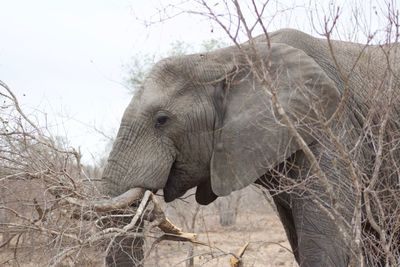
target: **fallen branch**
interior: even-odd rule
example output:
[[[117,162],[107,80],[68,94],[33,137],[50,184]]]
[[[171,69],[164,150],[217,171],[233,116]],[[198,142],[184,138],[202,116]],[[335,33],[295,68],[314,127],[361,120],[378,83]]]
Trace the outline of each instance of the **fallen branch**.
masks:
[[[154,214],[155,218],[154,222],[152,223],[153,227],[156,226],[166,234],[163,240],[182,241],[188,241],[193,243],[202,244],[196,240],[197,236],[195,233],[191,233],[183,232],[180,228],[176,226],[167,218],[166,217],[159,203],[155,198],[153,194],[152,195],[152,200],[154,207],[152,213]]]
[[[237,255],[235,255],[231,256],[230,261],[230,266],[233,267],[238,267],[243,266],[242,256],[243,256],[249,244],[249,242],[248,241],[245,245],[238,250]]]
[[[84,209],[89,209],[98,212],[106,212],[126,208],[132,205],[136,201],[143,198],[144,193],[146,189],[138,188],[133,188],[118,196],[111,199],[105,199],[94,201],[86,201],[78,199],[71,197],[66,197],[62,199],[66,201],[71,204],[75,205]]]

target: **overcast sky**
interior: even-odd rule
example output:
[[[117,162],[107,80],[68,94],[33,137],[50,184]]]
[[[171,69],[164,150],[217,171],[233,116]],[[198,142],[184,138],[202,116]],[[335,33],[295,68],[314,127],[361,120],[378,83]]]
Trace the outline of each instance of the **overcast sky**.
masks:
[[[46,117],[53,135],[66,136],[74,147],[81,147],[85,160],[90,160],[91,154],[101,154],[107,140],[88,126],[96,126],[110,136],[116,131],[123,112],[131,97],[124,85],[126,74],[126,67],[132,56],[142,53],[153,54],[168,50],[170,43],[175,40],[184,40],[190,43],[199,42],[210,33],[210,24],[194,30],[189,28],[192,24],[184,23],[178,19],[146,26],[144,20],[158,20],[158,1],[98,0],[70,0],[66,1],[42,0],[29,1],[12,0],[0,2],[0,79],[7,83],[17,95],[27,113],[39,117],[43,126],[43,117]]]
[[[166,52],[173,41],[180,40],[194,45],[213,38],[226,38],[220,29],[204,17],[186,14],[174,16],[179,13],[179,8],[168,8],[169,4],[181,1],[131,0],[111,1],[107,0],[3,0],[0,3],[0,79],[8,84],[16,94],[27,113],[38,118],[43,123],[45,117],[53,135],[66,136],[73,147],[80,147],[86,162],[103,153],[108,140],[95,131],[89,126],[94,126],[112,136],[117,129],[123,112],[131,97],[125,87],[124,80],[127,73],[126,66],[135,54],[152,54]],[[296,7],[278,14],[268,29],[273,30],[283,27],[294,27],[314,34],[307,12],[317,7],[305,1],[282,1],[271,6],[275,11],[289,7]],[[164,7],[173,18],[157,24]],[[196,8],[193,3],[180,8]],[[321,1],[321,5],[330,6],[329,1]],[[146,25],[145,21],[154,21],[151,25]]]

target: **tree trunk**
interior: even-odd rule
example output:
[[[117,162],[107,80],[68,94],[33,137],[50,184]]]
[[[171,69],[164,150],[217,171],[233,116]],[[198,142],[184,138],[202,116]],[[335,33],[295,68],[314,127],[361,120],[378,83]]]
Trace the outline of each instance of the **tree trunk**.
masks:
[[[7,229],[7,225],[9,222],[6,210],[4,209],[0,209],[0,227],[1,225],[0,232],[0,245],[9,240],[10,239],[10,235],[8,230]],[[0,187],[0,196],[1,196],[5,196],[5,190],[1,185]],[[2,200],[0,201],[0,205],[2,205],[6,206],[6,200],[2,197]],[[9,245],[9,243],[8,242],[5,246],[6,249]]]
[[[218,198],[216,203],[219,215],[219,221],[222,226],[230,226],[235,224],[237,216],[239,203],[240,203],[241,195],[239,192],[230,195],[226,197]]]
[[[192,244],[189,244],[189,246],[187,254],[187,258],[185,264],[186,267],[193,267],[194,265],[194,249]]]
[[[185,266],[188,267],[193,267],[194,265],[194,248],[193,244],[189,243],[188,244],[189,246],[187,254],[187,259],[185,263]],[[192,232],[195,232],[195,228],[196,220],[198,214],[200,210],[200,205],[196,204],[196,207],[192,217],[191,225],[189,230]]]

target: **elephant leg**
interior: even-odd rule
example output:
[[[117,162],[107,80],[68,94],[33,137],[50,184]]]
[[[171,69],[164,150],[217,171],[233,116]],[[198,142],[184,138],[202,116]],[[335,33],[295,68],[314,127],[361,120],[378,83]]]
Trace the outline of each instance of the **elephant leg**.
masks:
[[[299,257],[298,262],[301,267],[315,267],[324,266],[329,267],[333,266],[340,267],[348,265],[349,258],[347,246],[344,243],[336,226],[333,221],[318,208],[316,204],[308,199],[301,198],[293,200],[293,208],[292,208],[294,223],[295,223],[298,242],[298,251]]]
[[[271,172],[268,172],[258,179],[255,183],[260,185],[267,189],[272,197],[274,202],[280,219],[291,247],[294,255],[297,262],[299,262],[298,241],[295,223],[292,212],[291,201],[291,197],[289,193],[285,192],[279,192],[280,177],[275,175]],[[290,166],[287,162],[281,164],[275,168],[275,172],[287,175],[290,171]],[[300,152],[296,152],[295,154],[288,159],[288,161],[293,161]]]
[[[289,171],[292,179],[304,182],[305,188],[299,188],[295,190],[290,194],[291,200],[291,208],[297,236],[299,260],[298,262],[301,267],[316,267],[323,266],[329,267],[333,266],[338,267],[343,267],[348,266],[351,251],[350,246],[351,240],[345,240],[338,228],[337,221],[333,219],[322,209],[320,205],[324,205],[327,210],[331,209],[330,204],[330,198],[326,193],[319,180],[308,176],[312,172],[308,161],[302,151],[296,155],[293,161],[293,166],[297,166]],[[321,153],[321,151],[325,151],[321,144],[317,143],[309,146],[319,160],[319,166],[329,180],[336,195],[337,200],[340,204],[341,208],[340,213],[349,224],[353,214],[353,206],[355,202],[347,166],[344,162],[337,160],[334,153]],[[351,229],[341,229],[348,232]]]
[[[273,199],[278,212],[278,214],[283,225],[289,242],[291,246],[294,255],[297,262],[299,262],[298,243],[296,230],[294,221],[292,213],[290,206],[290,196],[286,193],[282,193],[275,195],[273,195]]]

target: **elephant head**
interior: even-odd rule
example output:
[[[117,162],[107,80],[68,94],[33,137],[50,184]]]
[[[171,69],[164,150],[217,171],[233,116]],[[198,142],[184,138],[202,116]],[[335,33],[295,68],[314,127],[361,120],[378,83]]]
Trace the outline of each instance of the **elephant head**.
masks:
[[[281,120],[271,99],[271,87],[276,92],[279,103],[293,121],[307,144],[311,143],[314,139],[312,131],[307,127],[321,118],[329,118],[335,110],[340,98],[336,87],[317,63],[302,51],[284,44],[274,43],[269,47],[264,43],[259,43],[254,46],[230,47],[203,54],[197,54],[168,58],[157,63],[149,74],[142,87],[136,94],[124,113],[120,128],[103,175],[108,193],[112,195],[118,195],[132,188],[143,188],[153,190],[163,189],[165,201],[169,202],[181,196],[190,188],[197,187],[196,200],[201,204],[208,204],[220,196],[225,196],[252,183],[269,170],[282,162],[299,149],[298,143],[292,136],[288,128]],[[265,82],[266,74],[269,78],[269,82]]]

